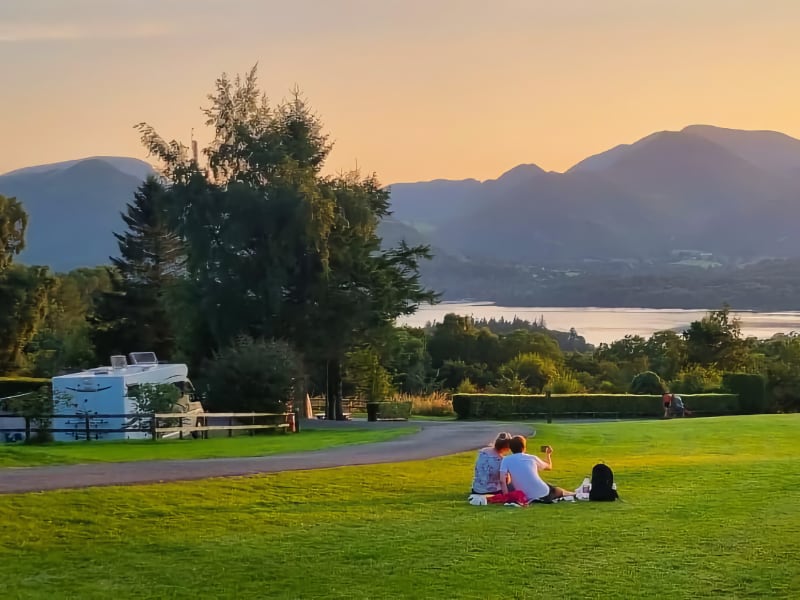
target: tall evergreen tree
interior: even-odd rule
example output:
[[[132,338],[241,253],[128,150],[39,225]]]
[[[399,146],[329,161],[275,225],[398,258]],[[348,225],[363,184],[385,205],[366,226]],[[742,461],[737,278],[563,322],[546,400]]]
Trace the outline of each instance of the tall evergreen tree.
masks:
[[[98,359],[105,360],[112,354],[122,354],[139,350],[153,350],[159,357],[170,358],[174,350],[174,329],[164,302],[164,293],[184,273],[184,258],[182,242],[170,227],[163,201],[164,187],[152,176],[140,186],[122,217],[127,227],[124,233],[115,233],[120,251],[119,257],[112,257],[112,290],[99,296],[91,321],[93,325],[92,338]]]

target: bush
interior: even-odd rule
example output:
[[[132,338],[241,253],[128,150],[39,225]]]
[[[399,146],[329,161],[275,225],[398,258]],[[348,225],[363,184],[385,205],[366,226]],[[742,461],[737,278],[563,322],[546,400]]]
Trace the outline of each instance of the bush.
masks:
[[[567,372],[565,373],[560,373],[556,378],[551,381],[547,387],[550,392],[554,394],[574,394],[583,393],[586,391],[586,387],[580,382],[574,374]]]
[[[393,397],[393,401],[406,402],[411,402],[411,414],[427,416],[453,416],[454,413],[449,395],[442,392],[434,392],[426,396],[414,396],[405,394]]]
[[[766,393],[766,385],[765,378],[761,375],[756,374],[734,373],[727,373],[722,376],[722,386],[725,391],[739,395],[741,410],[746,414],[751,414],[768,412],[769,408]]]
[[[0,377],[0,399],[25,393],[32,392],[37,392],[43,386],[50,386],[51,380],[47,378],[6,377]]]
[[[221,351],[205,366],[203,382],[205,390],[204,407],[210,412],[285,412],[287,402],[291,399],[295,380],[302,375],[298,356],[288,344],[282,341],[253,340],[249,338],[240,338],[235,344]]]
[[[459,419],[523,419],[535,415],[551,414],[556,417],[576,414],[601,413],[614,413],[610,416],[631,417],[659,417],[664,413],[660,395],[606,394],[575,394],[551,395],[549,402],[547,395],[454,394],[453,399],[453,407]],[[682,396],[686,407],[691,411],[716,415],[741,413],[738,396],[731,394],[699,394]]]
[[[373,403],[378,405],[378,413],[377,415],[379,419],[407,419],[410,417],[412,410],[412,401],[392,401],[390,402],[379,402]]]
[[[179,401],[181,393],[175,385],[169,384],[144,384],[140,385],[131,386],[128,391],[128,395],[135,404],[137,412],[142,413],[170,413],[175,412],[175,406]]]
[[[707,367],[699,365],[692,365],[680,371],[670,386],[669,391],[680,394],[695,394],[719,390],[722,385],[722,373],[714,367]]]
[[[552,380],[558,376],[558,366],[552,358],[541,356],[535,353],[523,353],[501,366],[499,371],[504,380],[512,382],[505,389],[524,388],[540,391]]]
[[[469,378],[467,378],[461,381],[456,389],[457,393],[478,393],[478,387],[474,384],[473,384]]]
[[[656,395],[661,395],[667,390],[666,385],[658,374],[652,371],[645,371],[636,375],[633,379],[630,386],[631,393],[639,395],[643,394]]]

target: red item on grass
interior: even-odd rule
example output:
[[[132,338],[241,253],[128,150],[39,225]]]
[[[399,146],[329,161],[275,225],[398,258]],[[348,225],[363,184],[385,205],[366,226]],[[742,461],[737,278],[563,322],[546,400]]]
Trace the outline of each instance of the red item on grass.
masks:
[[[514,490],[506,494],[499,494],[487,497],[487,503],[515,503],[523,505],[528,504],[528,499],[522,491],[518,490]]]

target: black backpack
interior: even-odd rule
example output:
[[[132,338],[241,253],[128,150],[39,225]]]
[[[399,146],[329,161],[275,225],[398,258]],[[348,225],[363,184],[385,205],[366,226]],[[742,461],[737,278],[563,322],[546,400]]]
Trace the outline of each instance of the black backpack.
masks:
[[[614,480],[613,473],[610,467],[603,463],[598,463],[593,467],[591,477],[591,487],[589,497],[589,501],[613,501],[619,498],[617,491],[613,488]]]

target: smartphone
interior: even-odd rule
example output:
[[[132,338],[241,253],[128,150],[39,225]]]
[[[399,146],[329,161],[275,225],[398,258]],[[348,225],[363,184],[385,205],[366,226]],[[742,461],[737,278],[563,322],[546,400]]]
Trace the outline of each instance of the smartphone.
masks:
[[[546,453],[549,447],[548,445],[542,445],[540,449],[541,452]]]

